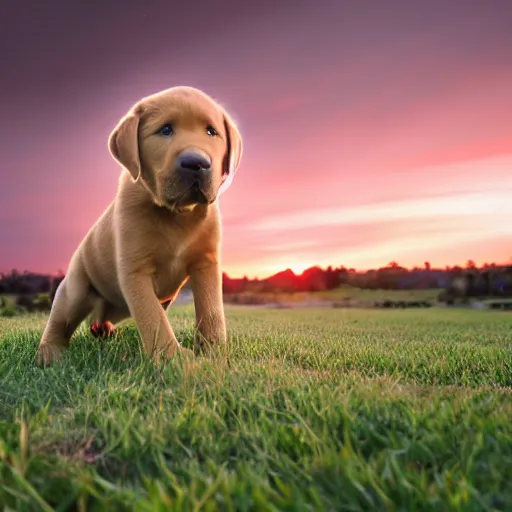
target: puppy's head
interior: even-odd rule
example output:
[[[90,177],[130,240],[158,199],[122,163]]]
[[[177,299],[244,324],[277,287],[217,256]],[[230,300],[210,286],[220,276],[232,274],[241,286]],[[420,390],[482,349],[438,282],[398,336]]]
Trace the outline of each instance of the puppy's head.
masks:
[[[174,87],[142,99],[120,121],[109,137],[109,149],[112,155],[131,175],[134,181],[143,183],[156,204],[178,212],[192,209],[198,204],[211,204],[230,185],[239,166],[242,152],[241,136],[235,124],[225,110],[207,95],[192,87]]]

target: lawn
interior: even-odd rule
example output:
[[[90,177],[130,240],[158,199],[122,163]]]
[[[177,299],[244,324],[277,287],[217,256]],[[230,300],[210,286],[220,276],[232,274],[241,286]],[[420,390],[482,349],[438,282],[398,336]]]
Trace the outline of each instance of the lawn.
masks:
[[[332,290],[309,292],[254,292],[248,291],[225,296],[229,302],[233,303],[235,298],[237,304],[276,303],[286,303],[291,304],[305,302],[323,302],[328,303],[340,301],[348,299],[361,303],[389,300],[396,301],[424,301],[435,302],[439,295],[441,289],[385,290],[379,289],[375,290],[369,289],[362,289],[346,285]]]
[[[345,285],[333,290],[321,292],[317,292],[313,295],[329,300],[341,300],[346,298],[350,298],[354,300],[367,301],[394,300],[418,300],[435,301],[438,297],[441,289],[423,289],[401,290],[387,290],[377,289],[377,290],[357,288]]]
[[[39,315],[0,320],[0,508],[15,510],[199,510],[246,511],[251,510],[404,510],[512,510],[512,314],[501,312],[439,309],[394,311],[343,309],[278,310],[244,307],[227,307],[230,337],[229,358],[222,352],[211,358],[201,357],[185,369],[173,361],[158,369],[141,356],[136,329],[131,324],[121,328],[116,339],[104,343],[89,337],[82,326],[62,364],[45,370],[34,365],[37,342],[46,317]],[[193,308],[187,304],[169,312],[177,337],[186,345],[193,340]]]

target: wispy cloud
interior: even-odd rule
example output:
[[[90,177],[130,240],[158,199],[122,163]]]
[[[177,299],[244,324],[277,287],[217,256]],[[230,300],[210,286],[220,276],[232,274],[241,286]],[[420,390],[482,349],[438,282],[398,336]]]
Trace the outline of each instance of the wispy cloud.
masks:
[[[465,194],[439,197],[421,198],[343,208],[344,207],[300,211],[260,218],[246,227],[250,229],[268,231],[281,231],[328,226],[353,225],[387,221],[422,219],[429,218],[433,221],[451,216],[463,216],[496,215],[496,223],[507,227],[511,225],[509,218],[502,217],[512,214],[511,190],[502,192]]]

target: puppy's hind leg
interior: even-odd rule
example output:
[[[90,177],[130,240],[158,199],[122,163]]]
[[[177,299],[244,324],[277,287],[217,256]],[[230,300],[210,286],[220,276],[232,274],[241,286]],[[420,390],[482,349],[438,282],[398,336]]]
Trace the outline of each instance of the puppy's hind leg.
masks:
[[[72,268],[58,287],[52,306],[49,318],[39,345],[37,360],[38,364],[48,365],[57,360],[61,354],[69,345],[71,337],[78,326],[92,310],[94,297],[91,292],[89,279],[79,263]]]
[[[102,301],[94,307],[90,331],[93,336],[97,338],[103,338],[112,336],[114,333],[116,324],[121,322],[130,316],[128,308],[115,306],[104,301]]]

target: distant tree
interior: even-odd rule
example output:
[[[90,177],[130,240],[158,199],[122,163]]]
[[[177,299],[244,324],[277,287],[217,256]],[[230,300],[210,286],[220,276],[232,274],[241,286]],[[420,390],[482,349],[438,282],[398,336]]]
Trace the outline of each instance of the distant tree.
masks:
[[[226,272],[222,273],[222,283],[223,293],[229,294],[233,293],[233,287],[230,279]]]
[[[332,267],[326,271],[323,271],[320,267],[316,266],[305,270],[301,276],[301,280],[297,284],[297,289],[304,288],[309,291],[319,291],[327,289],[328,287],[327,279],[329,274],[332,273]]]
[[[430,262],[426,261],[424,263],[425,270],[429,271],[431,270],[431,266]]]
[[[474,260],[469,259],[466,263],[466,269],[474,269],[476,268],[476,264],[475,264]]]
[[[332,268],[332,266],[329,266],[325,272],[325,287],[330,290],[337,288],[340,284],[340,274],[338,270]]]
[[[347,269],[343,266],[342,266],[335,270],[337,271],[339,285],[344,284],[348,282],[349,273]]]

